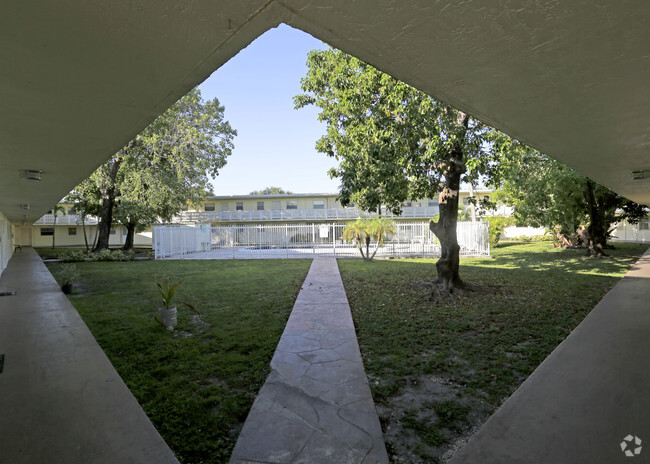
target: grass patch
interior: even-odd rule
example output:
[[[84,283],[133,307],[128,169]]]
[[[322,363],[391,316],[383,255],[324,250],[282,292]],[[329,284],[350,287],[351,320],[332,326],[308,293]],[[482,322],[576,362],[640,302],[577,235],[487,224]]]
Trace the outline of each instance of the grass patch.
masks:
[[[618,243],[608,259],[591,259],[584,257],[584,250],[556,250],[547,242],[501,245],[493,250],[493,259],[462,259],[461,277],[472,283],[507,286],[508,294],[479,294],[461,298],[457,305],[434,305],[426,299],[429,289],[422,283],[436,278],[435,259],[382,260],[370,263],[354,260],[340,260],[339,265],[352,310],[363,358],[391,454],[412,463],[427,462],[442,457],[447,443],[467,433],[494,411],[579,323],[648,247]],[[410,431],[415,432],[415,439],[409,439]]]
[[[300,287],[311,264],[310,260],[248,261],[159,261],[83,263],[75,264],[82,276],[70,300],[80,314],[122,378],[180,461],[184,463],[223,463],[227,462],[243,422],[259,389],[268,375],[270,360],[283,330]],[[176,297],[177,303],[188,302],[201,312],[201,318],[179,306],[178,325],[174,334],[167,331],[153,319],[160,299],[155,283],[162,275],[183,281]],[[50,263],[49,268],[56,277],[62,265]]]

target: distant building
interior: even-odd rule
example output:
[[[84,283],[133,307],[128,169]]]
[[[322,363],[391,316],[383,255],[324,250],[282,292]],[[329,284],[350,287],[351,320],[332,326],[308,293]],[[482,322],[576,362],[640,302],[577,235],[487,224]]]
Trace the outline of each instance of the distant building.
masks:
[[[178,215],[173,222],[184,224],[204,224],[221,225],[278,222],[301,222],[305,223],[324,222],[345,222],[378,214],[361,210],[354,205],[343,207],[337,199],[338,193],[314,193],[308,194],[254,195],[212,196],[206,199],[199,208],[187,210]],[[401,221],[430,219],[438,214],[438,197],[404,202],[401,215],[392,214],[385,206],[381,208],[381,215]],[[466,207],[469,203],[469,191],[460,191],[460,204]],[[490,195],[490,190],[475,191],[475,195],[480,198]],[[510,214],[509,210],[490,212],[489,215]]]
[[[81,217],[76,213],[74,203],[61,203],[57,206],[64,208],[64,213],[57,213],[55,222],[54,213],[50,211],[37,220],[33,225],[15,225],[14,240],[15,244],[22,246],[45,247],[52,247],[52,236],[55,236],[55,246],[60,247],[84,247],[86,242],[84,238],[84,222],[85,226],[86,237],[90,247],[94,243],[97,232],[98,218],[89,215],[82,223]],[[126,228],[116,224],[111,228],[109,244],[116,247],[123,245],[126,237]],[[152,243],[152,233],[150,228],[135,235],[134,246],[150,247]]]
[[[371,213],[361,210],[354,205],[343,207],[337,199],[338,193],[315,193],[308,194],[251,195],[209,196],[197,207],[182,212],[172,219],[172,223],[191,225],[197,224],[222,225],[282,223],[343,223],[365,217],[375,216],[379,213]],[[97,233],[98,218],[90,216],[85,219],[86,239],[84,239],[84,228],[80,216],[76,214],[74,203],[60,203],[65,212],[57,214],[55,226],[52,211],[48,212],[33,224],[15,227],[15,243],[22,246],[45,247],[52,247],[52,235],[55,234],[56,246],[65,247],[84,247],[87,240],[92,247]],[[419,221],[431,219],[439,213],[438,198],[404,202],[401,215],[395,215],[383,206],[381,210],[382,216],[392,218],[397,221]],[[126,237],[126,229],[117,224],[111,228],[110,245],[115,247],[123,245]],[[147,247],[152,246],[152,232],[150,227],[135,235],[134,246]],[[511,208],[501,207],[495,211],[482,211],[477,207],[477,216],[510,215]],[[468,208],[470,195],[469,191],[461,191],[459,204],[464,208]],[[473,192],[477,198],[487,197],[492,192],[486,189]]]

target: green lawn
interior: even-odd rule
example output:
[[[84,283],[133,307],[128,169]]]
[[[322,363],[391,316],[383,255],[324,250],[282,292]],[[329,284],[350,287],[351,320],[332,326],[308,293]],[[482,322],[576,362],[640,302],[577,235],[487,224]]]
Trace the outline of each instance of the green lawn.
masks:
[[[540,363],[578,324],[647,247],[627,244],[617,244],[617,250],[611,250],[611,258],[597,260],[584,257],[584,250],[554,250],[548,242],[501,245],[493,250],[494,259],[462,259],[460,276],[469,282],[487,285],[504,285],[507,292],[474,294],[461,298],[457,305],[434,305],[426,299],[428,288],[423,284],[435,278],[435,259],[384,260],[368,263],[356,260],[338,260],[352,310],[361,349],[376,404],[379,410],[389,451],[399,457],[395,462],[437,462],[456,439],[466,435],[500,405]]]
[[[227,462],[238,433],[257,393],[269,372],[269,364],[311,260],[286,260],[256,261],[165,261],[76,263],[81,275],[80,284],[71,300],[119,373],[165,440],[183,463],[223,463]],[[188,310],[179,309],[178,326],[174,333],[168,332],[153,319],[159,299],[155,285],[156,278],[165,275],[184,281],[177,295],[177,301],[190,303],[202,313],[200,319]],[[48,266],[56,277],[60,264],[52,264]]]
[[[506,293],[486,293],[462,297],[457,305],[436,306],[427,300],[426,282],[435,278],[434,259],[384,260],[368,263],[357,260],[338,260],[355,321],[362,353],[389,450],[395,463],[436,463],[458,438],[466,436],[486,419],[582,319],[626,271],[646,247],[626,244],[611,252],[612,258],[597,260],[585,258],[581,250],[555,250],[546,242],[503,245],[493,250],[494,258],[464,259],[461,263],[461,277],[478,285],[504,284]],[[252,261],[181,261],[87,262],[75,264],[83,277],[71,299],[117,370],[182,463],[226,463],[237,436],[255,396],[267,376],[272,356],[311,260],[256,260]],[[191,303],[203,314],[199,319],[188,310],[180,310],[178,328],[172,335],[153,320],[158,301],[155,278],[166,275],[183,280],[177,301]],[[48,265],[55,275],[60,264]]]

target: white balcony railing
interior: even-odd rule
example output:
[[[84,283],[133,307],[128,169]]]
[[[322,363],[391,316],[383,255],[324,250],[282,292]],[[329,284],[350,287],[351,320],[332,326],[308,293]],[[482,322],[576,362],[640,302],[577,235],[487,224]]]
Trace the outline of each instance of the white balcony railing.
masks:
[[[80,216],[76,215],[56,215],[56,225],[81,225],[82,223]],[[37,220],[34,224],[37,225],[54,225],[54,214],[46,214]],[[96,225],[98,222],[97,218],[93,217],[86,217],[85,222],[86,225]]]
[[[326,220],[349,220],[378,215],[374,213],[368,213],[355,208],[342,208],[338,209],[311,209],[277,210],[233,211],[193,212],[189,211],[183,212],[171,222],[185,223],[244,222],[256,221],[260,222],[273,221],[303,221]],[[439,212],[438,207],[404,207],[401,215],[395,215],[387,211],[381,214],[385,217],[416,218],[425,219],[431,218]]]

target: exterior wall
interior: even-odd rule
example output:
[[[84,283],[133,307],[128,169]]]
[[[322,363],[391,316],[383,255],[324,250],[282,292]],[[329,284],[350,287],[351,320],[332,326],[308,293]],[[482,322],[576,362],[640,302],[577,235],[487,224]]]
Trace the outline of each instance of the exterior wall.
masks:
[[[82,226],[57,225],[55,232],[55,245],[58,247],[85,247],[85,244]],[[41,228],[51,228],[51,225],[36,225],[30,226],[31,232],[31,244],[25,243],[18,243],[22,245],[30,245],[36,247],[52,247],[52,235],[41,235]],[[110,235],[109,245],[117,247],[123,245],[126,237],[126,230],[120,226],[115,226],[115,234]],[[152,245],[151,234],[151,229],[149,228],[143,232],[137,233],[134,239],[134,246],[149,247]],[[94,226],[86,226],[86,232],[89,244],[91,247],[98,227]],[[76,229],[76,235],[70,235],[68,231],[69,227]]]
[[[524,227],[510,226],[503,229],[501,236],[502,239],[513,239],[519,237],[529,236],[544,235],[546,231],[546,229],[542,227],[537,228],[533,227]]]
[[[217,197],[212,197],[202,202],[202,207],[195,209],[199,211],[205,211],[206,204],[210,204],[214,205],[214,211],[236,211],[237,202],[243,202],[243,211],[256,211],[258,202],[264,202],[264,210],[277,210],[277,204],[278,202],[281,210],[287,210],[287,202],[292,201],[297,202],[297,209],[313,209],[313,201],[324,201],[324,209],[343,208],[336,199],[337,195],[316,195],[312,196],[286,195],[265,195],[253,196],[245,195],[247,196]]]
[[[212,205],[215,212],[224,211],[236,211],[236,206],[238,202],[242,202],[243,211],[257,211],[257,202],[264,202],[264,210],[277,210],[277,202],[279,202],[280,210],[287,210],[287,202],[292,201],[297,203],[296,209],[314,209],[313,201],[324,201],[324,209],[342,209],[343,207],[337,199],[338,194],[315,194],[311,195],[295,194],[289,194],[285,195],[261,195],[253,196],[249,195],[235,196],[220,196],[210,197],[202,202],[201,206],[189,209],[192,211],[206,211],[206,205]],[[422,199],[415,201],[411,201],[411,207],[427,207],[432,200],[437,201],[437,197],[433,199]],[[464,204],[464,199],[469,198],[469,191],[461,191],[459,195],[460,205]],[[475,194],[478,197],[489,195],[490,191],[476,191]]]
[[[13,240],[14,230],[13,226],[6,217],[0,211],[0,275],[1,275],[13,253],[14,249],[14,242]]]
[[[618,223],[612,234],[612,241],[620,241],[643,242],[650,242],[650,220],[647,217],[638,224],[633,225],[625,221]]]

